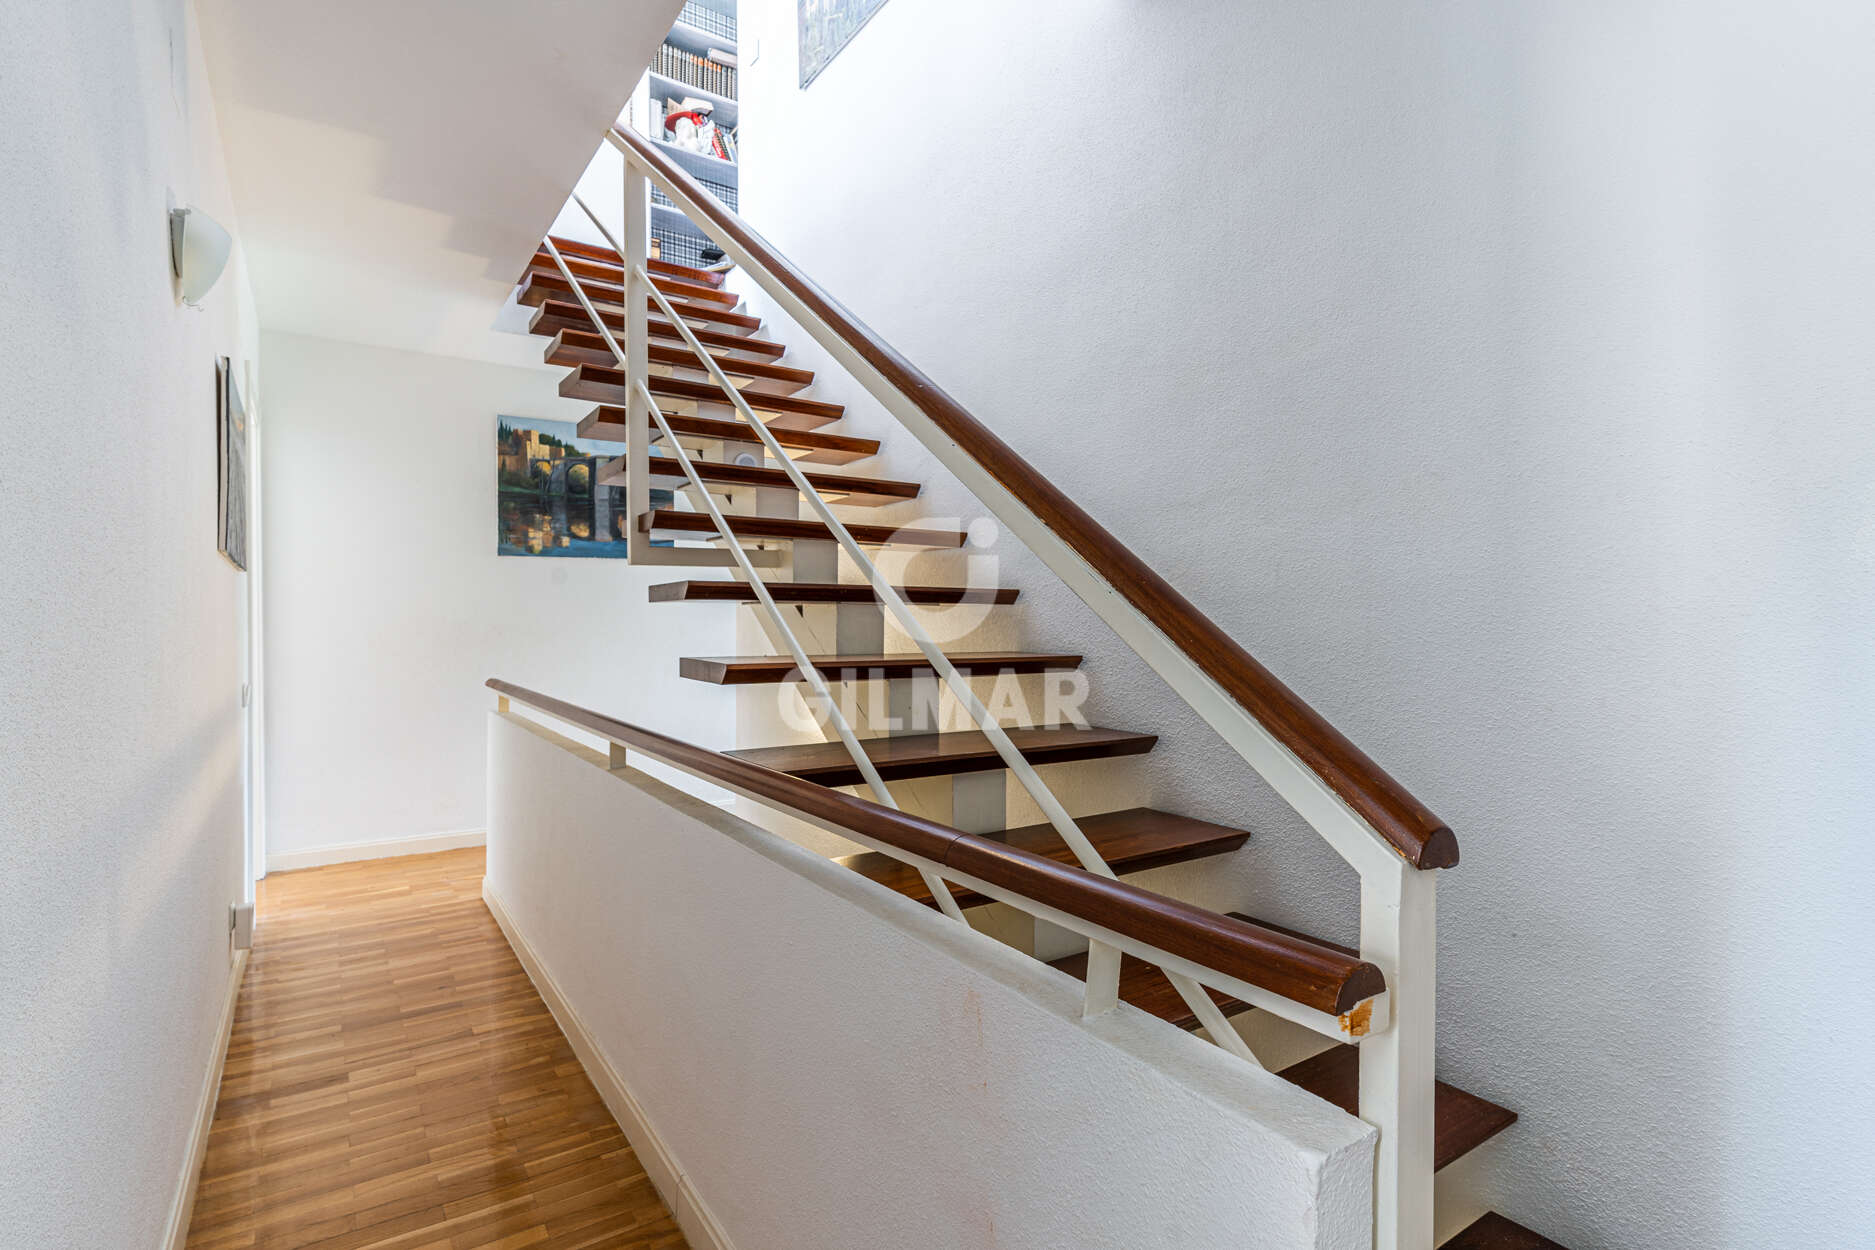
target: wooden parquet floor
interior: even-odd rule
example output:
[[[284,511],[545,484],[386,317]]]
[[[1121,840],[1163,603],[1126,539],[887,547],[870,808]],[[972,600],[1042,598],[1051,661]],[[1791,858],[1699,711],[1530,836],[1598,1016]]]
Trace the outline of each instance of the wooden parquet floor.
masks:
[[[261,885],[256,945],[247,968],[187,1245],[190,1249],[461,1250],[539,1246],[563,1250],[677,1250],[685,1241],[479,897],[484,853],[475,849],[333,866],[270,876]]]

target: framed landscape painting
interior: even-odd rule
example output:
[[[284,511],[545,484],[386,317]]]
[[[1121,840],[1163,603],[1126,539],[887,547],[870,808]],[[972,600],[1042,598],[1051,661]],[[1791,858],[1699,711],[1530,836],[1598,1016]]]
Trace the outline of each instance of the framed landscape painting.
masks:
[[[579,438],[573,423],[501,415],[497,418],[498,556],[625,559],[628,554],[629,515],[627,493],[622,481],[615,485],[606,482],[608,463],[626,452],[623,444]],[[669,506],[671,491],[651,491],[651,507]]]

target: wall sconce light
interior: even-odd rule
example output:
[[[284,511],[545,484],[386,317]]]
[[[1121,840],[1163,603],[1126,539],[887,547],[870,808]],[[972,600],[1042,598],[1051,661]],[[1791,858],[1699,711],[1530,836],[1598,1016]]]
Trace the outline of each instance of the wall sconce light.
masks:
[[[179,284],[182,301],[192,307],[199,307],[201,300],[215,284],[225,268],[233,242],[227,230],[201,210],[191,207],[170,209],[170,237],[172,270]]]

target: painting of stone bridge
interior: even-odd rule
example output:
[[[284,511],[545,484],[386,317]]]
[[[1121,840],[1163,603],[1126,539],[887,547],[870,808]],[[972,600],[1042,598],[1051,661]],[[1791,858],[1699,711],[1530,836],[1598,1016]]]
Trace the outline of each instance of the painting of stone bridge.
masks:
[[[579,438],[572,423],[504,415],[497,420],[498,555],[586,558],[626,558],[628,523],[626,490],[600,482],[604,465],[625,452],[624,445]],[[653,507],[670,503],[670,492],[652,491]]]

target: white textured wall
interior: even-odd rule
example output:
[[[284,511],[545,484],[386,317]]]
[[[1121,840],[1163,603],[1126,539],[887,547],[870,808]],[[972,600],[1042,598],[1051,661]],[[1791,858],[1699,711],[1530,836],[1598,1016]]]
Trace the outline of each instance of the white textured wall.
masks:
[[[1865,652],[1875,618],[1875,389],[1870,356],[1875,150],[1865,140],[1875,8],[1849,3],[1340,4],[1223,0],[1167,5],[891,0],[805,94],[797,90],[792,3],[744,0],[744,205],[749,221],[1060,483],[1455,826],[1464,862],[1441,883],[1441,1073],[1522,1112],[1522,1123],[1442,1178],[1442,1225],[1491,1204],[1577,1248],[1862,1245],[1875,1236],[1875,1155],[1858,1127],[1875,1116],[1868,1048],[1838,1038],[1875,1005],[1856,967],[1875,937],[1867,814],[1875,800],[1875,686]],[[1143,770],[1158,805],[1252,826],[1259,836],[1200,891],[1339,936],[1353,932],[1351,878],[1046,575],[1013,560],[1027,643],[1088,650],[1096,721],[1164,734]],[[908,435],[889,429],[881,473],[928,474]]]
[[[733,628],[726,612],[708,605],[647,605],[647,586],[684,575],[605,560],[497,557],[494,434],[497,414],[575,420],[592,406],[556,397],[561,370],[526,369],[299,336],[268,334],[270,396],[265,471],[267,494],[268,855],[292,855],[348,844],[484,829],[483,713],[495,697],[482,684],[495,675],[711,746],[731,746],[732,696],[677,679],[677,655],[727,653]]]
[[[228,906],[242,896],[240,651],[244,580],[216,551],[215,357],[254,360],[256,338],[240,251],[199,314],[178,307],[171,294],[165,196],[196,203],[232,229],[236,226],[198,44],[184,3],[6,4],[0,15],[0,417],[0,895],[0,1244],[24,1247],[147,1247],[157,1245],[175,1195],[228,984]]]
[[[648,1121],[739,1250],[1050,1250],[1356,1247],[1368,1244],[1372,1132],[1356,1120],[1131,1007],[1087,1023],[1080,1018],[1080,984],[788,843],[630,769],[617,774],[525,723],[489,714],[489,888],[642,1107]]]

